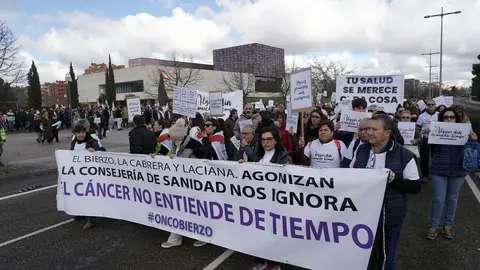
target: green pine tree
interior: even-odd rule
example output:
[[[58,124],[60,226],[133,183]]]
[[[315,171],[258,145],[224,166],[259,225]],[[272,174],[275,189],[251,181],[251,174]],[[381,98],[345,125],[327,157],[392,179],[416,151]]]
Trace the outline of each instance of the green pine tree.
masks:
[[[160,78],[158,88],[158,101],[160,106],[162,107],[168,104],[168,97],[167,92],[165,86],[164,78],[162,73],[160,71]]]
[[[109,54],[109,62],[107,70],[108,75],[107,73],[106,89],[108,92],[106,90],[106,96],[108,104],[110,105],[116,102],[116,87],[115,83],[114,72],[111,61],[111,57]],[[107,86],[108,83],[108,88]]]
[[[79,105],[78,86],[78,78],[76,78],[73,68],[72,62],[70,62],[70,69],[69,73],[72,81],[68,84],[70,84],[69,87],[70,92],[69,93],[71,96],[70,103],[71,101],[71,107],[73,108],[77,108]]]
[[[471,95],[474,99],[475,100],[480,101],[480,63],[478,63],[472,65],[472,73],[475,77],[472,80],[472,86]],[[477,57],[479,61],[480,59],[480,55],[478,55]]]
[[[106,102],[108,107],[112,106],[110,105],[112,104],[108,101],[112,99],[109,97],[110,93],[109,86],[108,67],[107,70],[105,72],[105,82],[104,93],[103,93],[105,97],[105,102]]]
[[[36,67],[34,61],[32,61],[32,64],[30,69],[27,75],[28,85],[28,104],[29,108],[37,109],[37,110],[41,109],[42,105],[42,99],[41,86],[38,72]]]

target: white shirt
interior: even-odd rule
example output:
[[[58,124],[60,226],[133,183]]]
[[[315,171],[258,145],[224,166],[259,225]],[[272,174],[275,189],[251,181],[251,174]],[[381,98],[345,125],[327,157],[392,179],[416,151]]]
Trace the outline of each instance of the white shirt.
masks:
[[[421,126],[422,130],[426,128],[429,128],[430,126],[431,121],[438,121],[438,112],[436,112],[432,115],[431,115],[426,111],[425,110],[418,118],[416,124],[417,126]]]
[[[270,163],[270,162],[272,158],[275,153],[275,149],[269,151],[265,151],[265,153],[261,160],[260,159],[259,163]]]
[[[357,151],[359,146],[363,144],[364,142],[359,139],[359,138],[355,138],[357,139],[352,140],[347,149],[344,157],[348,159],[352,160]],[[355,144],[358,139],[359,141],[359,142],[356,149],[355,148],[355,153],[353,149]]]
[[[317,139],[308,144],[304,149],[304,155],[310,159],[310,168],[322,169],[323,168],[339,168],[342,158],[346,156],[346,152],[347,148],[343,142],[338,140],[337,141],[340,146],[340,150],[341,156],[339,155],[339,151],[337,146],[335,143],[335,139],[327,143],[323,144]]]
[[[371,150],[370,149],[369,157],[366,168],[369,169],[384,169],[385,167],[386,157],[386,153],[388,152],[379,153],[375,153]],[[417,165],[413,157],[407,164],[403,171],[403,179],[408,180],[418,180],[420,179]],[[355,155],[350,164],[350,168],[353,168],[353,166],[355,162],[356,156],[356,152]]]
[[[80,145],[77,141],[74,146],[74,150],[73,148],[74,151],[87,150],[86,147],[86,142],[80,143]]]

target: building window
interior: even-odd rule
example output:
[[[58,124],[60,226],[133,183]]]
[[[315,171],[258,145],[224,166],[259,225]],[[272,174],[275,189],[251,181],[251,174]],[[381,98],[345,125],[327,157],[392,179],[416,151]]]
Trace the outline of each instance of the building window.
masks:
[[[139,81],[134,81],[118,83],[114,84],[116,85],[116,93],[119,94],[131,93],[138,92],[144,92],[144,87],[143,80],[137,80]],[[99,86],[103,89],[105,89],[105,85],[101,85]]]

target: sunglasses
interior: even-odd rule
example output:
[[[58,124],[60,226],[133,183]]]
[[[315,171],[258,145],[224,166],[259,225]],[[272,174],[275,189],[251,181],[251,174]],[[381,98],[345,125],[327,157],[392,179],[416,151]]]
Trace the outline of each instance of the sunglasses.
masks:
[[[435,104],[426,104],[429,106],[435,106]]]
[[[274,140],[274,138],[273,137],[270,137],[266,138],[262,138],[260,139],[261,143],[270,142]]]
[[[205,124],[204,127],[208,127],[212,126],[212,124]]]
[[[402,119],[411,119],[411,117],[406,116],[402,116]]]
[[[451,115],[450,116],[446,115],[442,117],[444,118],[442,119],[447,120],[454,120],[455,118],[455,116]]]

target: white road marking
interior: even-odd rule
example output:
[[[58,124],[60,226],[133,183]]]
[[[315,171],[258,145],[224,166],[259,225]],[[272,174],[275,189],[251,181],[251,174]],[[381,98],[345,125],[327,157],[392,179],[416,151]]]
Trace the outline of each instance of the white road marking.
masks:
[[[468,176],[467,174],[466,179],[467,183],[471,189],[478,202],[480,203],[480,191],[475,184],[469,174]]]
[[[2,197],[1,196],[0,201],[9,199],[25,195],[41,191],[57,187],[57,184],[49,186],[41,188],[40,188],[25,192],[14,194],[8,196]]]
[[[228,249],[222,254],[207,266],[202,270],[213,270],[215,269],[229,257],[234,253],[234,251]]]
[[[44,228],[28,234],[24,235],[8,241],[1,243],[0,244],[0,248],[8,245],[22,240],[36,235],[44,232],[61,226],[72,222],[74,221],[74,219],[70,219],[63,222],[58,223],[54,225]]]

